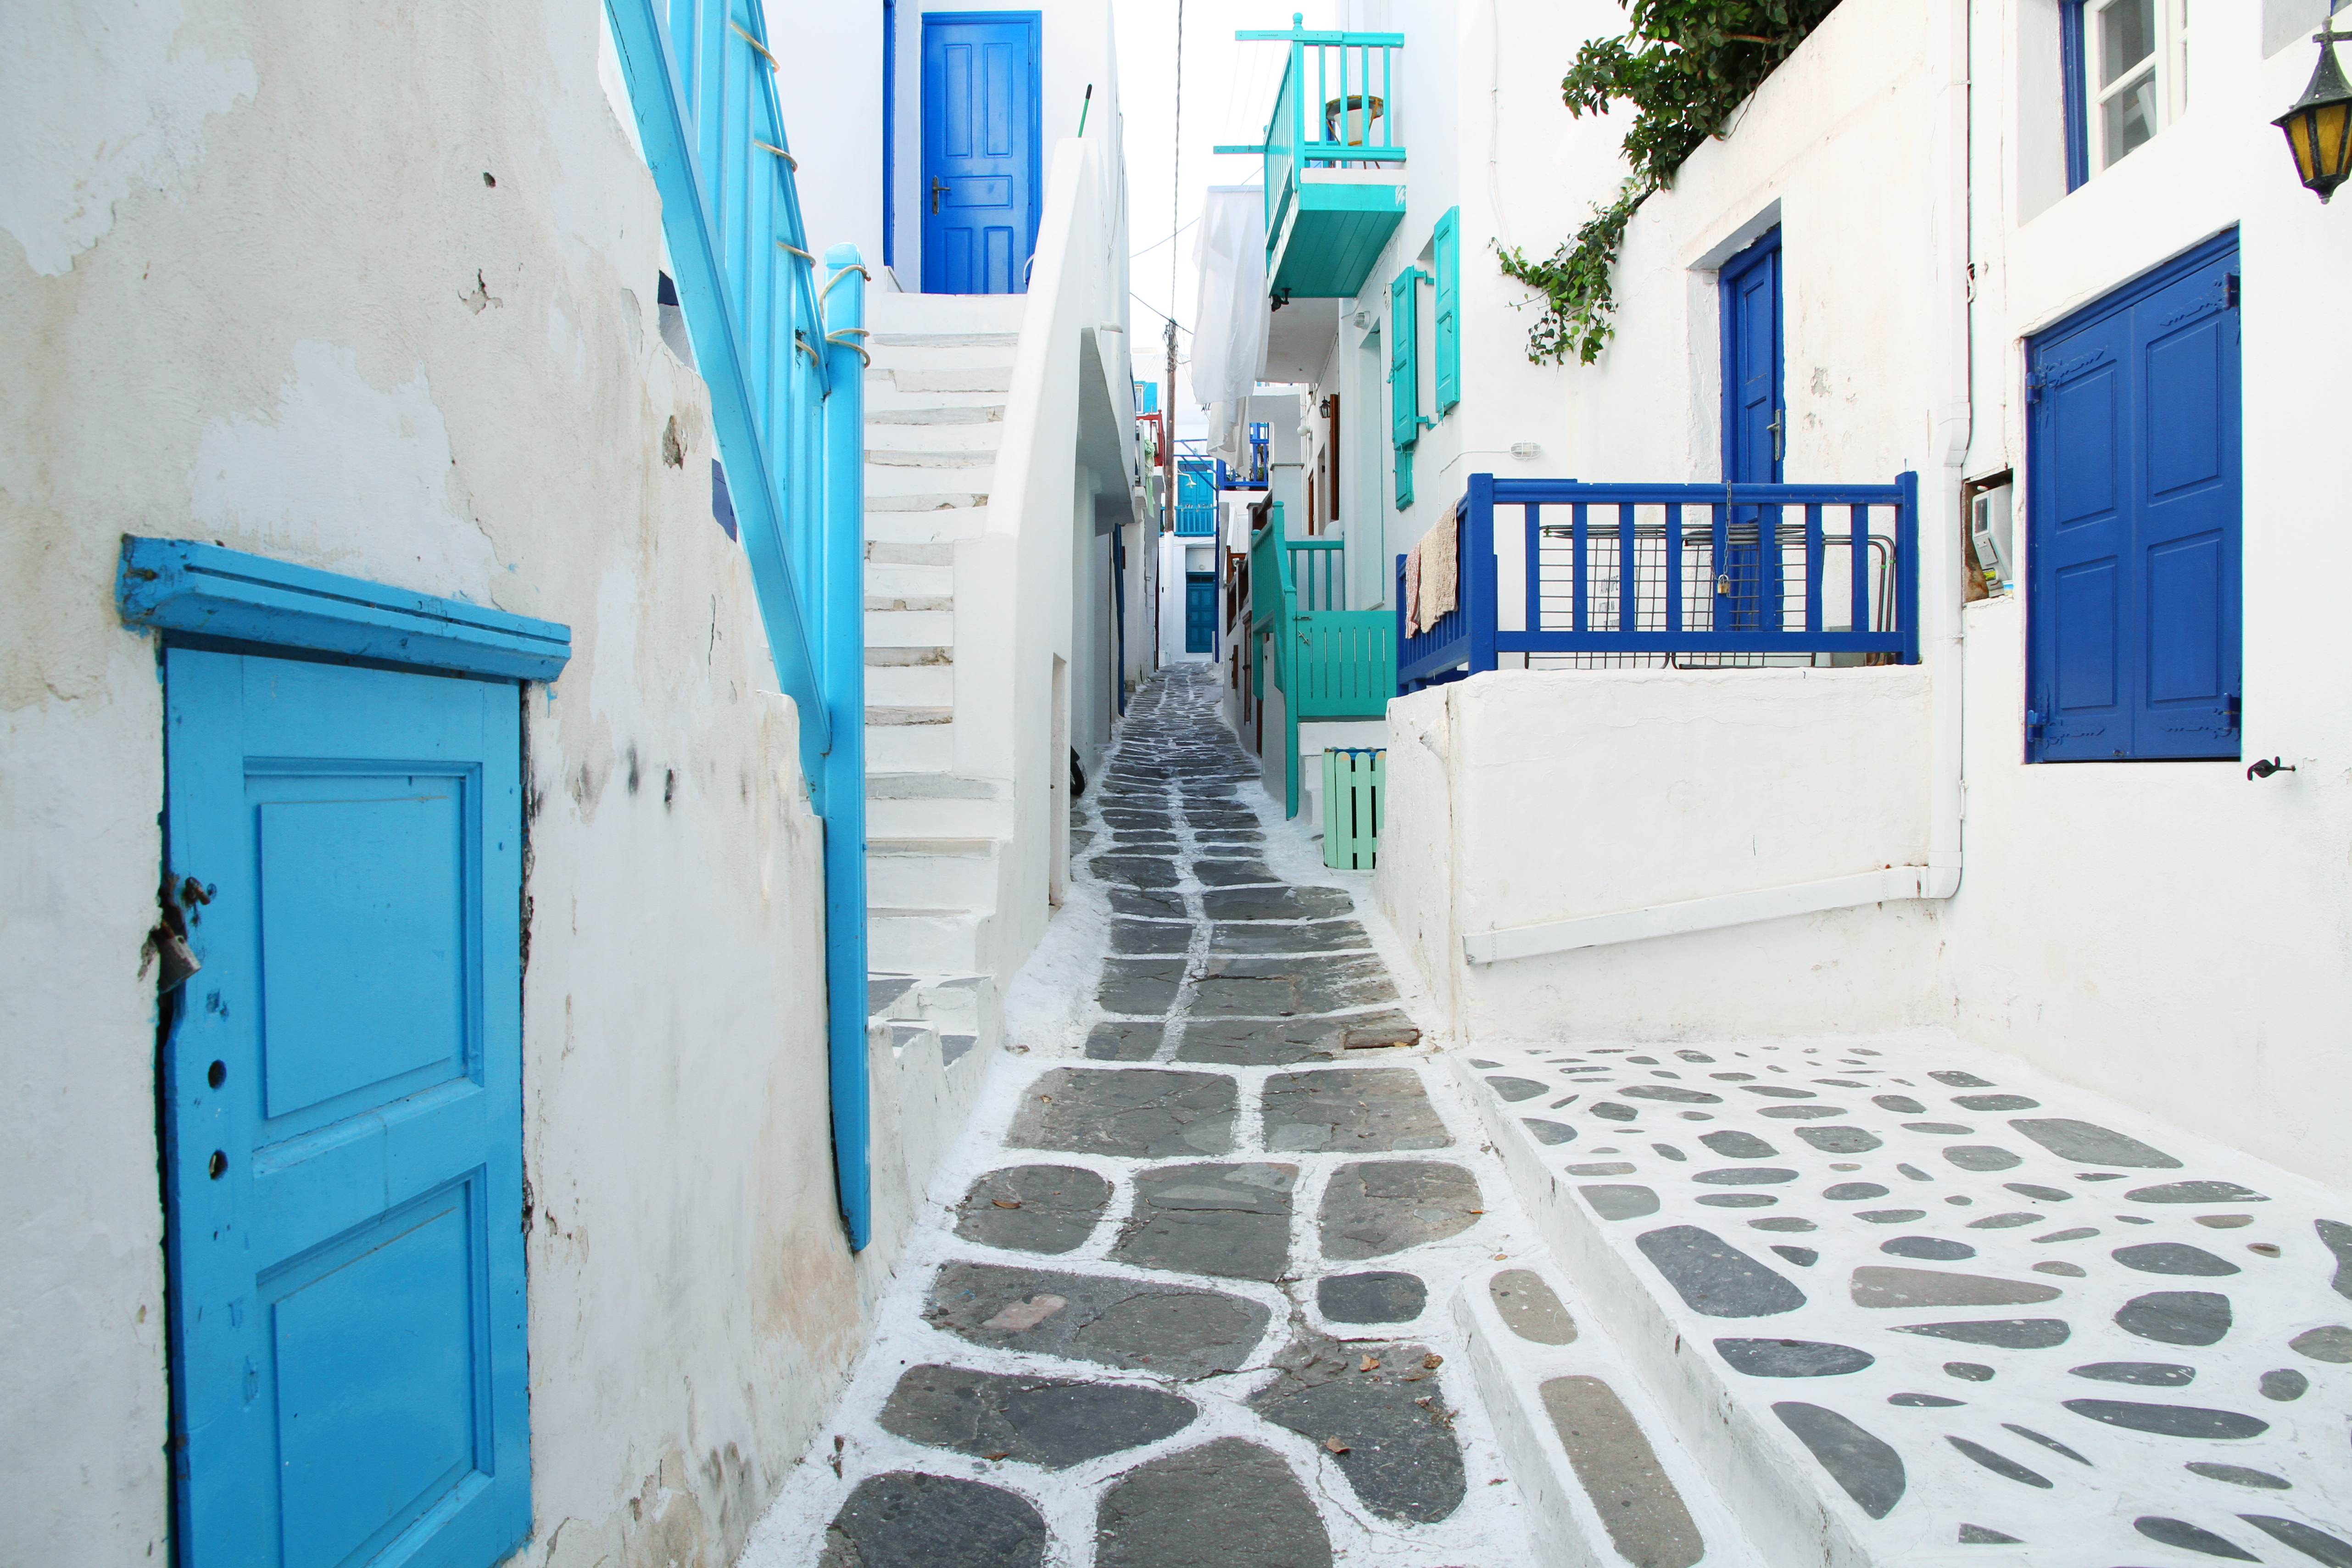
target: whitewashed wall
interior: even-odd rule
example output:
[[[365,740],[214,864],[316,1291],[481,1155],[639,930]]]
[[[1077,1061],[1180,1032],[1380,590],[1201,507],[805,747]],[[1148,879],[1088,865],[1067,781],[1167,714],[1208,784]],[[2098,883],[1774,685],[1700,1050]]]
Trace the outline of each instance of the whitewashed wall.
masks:
[[[1618,274],[1618,338],[1595,367],[1539,371],[1509,363],[1525,320],[1505,310],[1511,289],[1470,262],[1475,214],[1536,252],[1609,195],[1622,117],[1577,123],[1533,80],[1500,98],[1499,205],[1480,206],[1481,152],[1464,152],[1465,447],[1539,440],[1540,462],[1494,468],[1595,479],[1707,479],[1719,472],[1714,265],[1772,219],[1785,236],[1790,478],[1881,480],[1907,467],[1922,472],[1935,573],[1949,574],[1951,479],[2026,468],[2023,338],[2202,239],[2236,226],[2244,266],[2245,759],[2278,754],[2299,771],[2253,784],[2232,763],[2023,764],[2025,605],[2012,596],[1967,607],[1959,656],[1928,659],[1946,702],[1964,677],[1965,872],[1950,903],[1812,919],[1801,940],[1842,968],[1885,963],[1925,923],[1937,932],[1932,1015],[1973,1037],[2333,1184],[2352,1183],[2352,1150],[2330,1131],[2352,1072],[2339,1047],[2352,994],[2352,773],[2343,761],[2352,731],[2317,595],[2350,568],[2336,414],[2323,395],[2352,356],[2352,306],[2341,286],[2352,215],[2297,188],[2272,118],[2303,90],[2315,50],[2281,19],[2265,51],[2264,6],[2199,7],[2191,41],[2189,111],[2117,167],[2068,195],[2062,176],[2054,0],[1978,0],[1964,7],[1848,0],[1630,229]],[[1768,994],[1734,962],[1781,940],[1768,927],[1591,954],[1527,984],[1525,1018],[1572,994],[1577,1028],[1645,994],[1627,1029],[1846,1026],[1843,1016],[1720,1005],[1713,976],[1746,998]],[[1392,707],[1391,776],[1400,847],[1383,847],[1383,886],[1435,850],[1412,822],[1417,791],[1442,788],[1406,728],[1422,698]],[[1826,758],[1789,755],[1773,781],[1805,793],[1844,789]],[[1456,119],[1469,137],[1490,82],[1464,66]],[[1574,43],[1528,49],[1525,75],[1556,79]],[[1416,153],[1414,209],[1399,244],[1419,245],[1428,165]],[[1447,450],[1444,424],[1422,440],[1424,498]],[[1553,732],[1564,762],[1593,742],[1581,719]],[[1462,59],[1473,60],[1485,8],[1461,6]],[[1696,681],[1687,717],[1724,716]],[[1605,5],[1579,23],[1613,32],[1622,22]],[[1402,924],[1426,900],[1400,892],[1391,903]],[[1459,951],[1430,935],[1425,963]],[[1508,37],[1544,21],[1512,12]],[[1391,544],[1418,529],[1391,517]]]
[[[1967,607],[1967,872],[1944,920],[1958,1026],[1975,1038],[2340,1187],[2352,1184],[2352,1155],[2335,1111],[2352,1096],[2352,1062],[2342,1048],[2352,993],[2352,723],[2322,596],[2352,572],[2341,417],[2323,393],[2352,361],[2352,299],[2343,285],[2352,245],[2352,203],[2320,204],[2294,183],[2284,141],[2268,121],[2302,93],[2315,61],[2315,5],[2196,8],[2189,111],[2118,164],[2064,195],[2042,39],[2055,37],[2053,0],[1978,0],[1974,31],[1976,240],[1981,280],[1974,317],[1976,421],[1969,472],[2026,471],[2023,337],[2215,233],[2237,225],[2242,265],[2244,760],[2278,755],[2299,771],[2251,784],[2232,763],[2023,764],[2025,605],[2012,596]],[[2282,12],[2276,52],[2264,55],[2263,12]]]
[[[1845,670],[1502,671],[1397,699],[1390,707],[1389,796],[1375,882],[1385,912],[1404,937],[1453,1028],[1468,1037],[1680,1039],[1751,1033],[1876,1031],[1938,1020],[1931,919],[1921,910],[1831,913],[1488,964],[1465,963],[1465,936],[1856,874],[1923,860],[1927,845],[1928,683],[1923,670],[1897,667]]]
[[[826,1112],[817,834],[796,769],[793,717],[739,630],[754,617],[743,561],[709,516],[710,422],[703,387],[661,344],[653,305],[661,236],[656,195],[599,86],[597,6],[293,10],[241,0],[20,6],[0,30],[0,398],[13,438],[0,447],[0,574],[17,596],[0,626],[0,1056],[19,1110],[0,1185],[0,1458],[17,1487],[1,1556],[62,1566],[165,1561],[167,1403],[151,983],[137,973],[161,861],[162,718],[152,646],[113,616],[114,561],[124,532],[187,536],[568,623],[576,640],[570,668],[528,703],[533,862],[524,1030],[534,1498],[533,1564],[725,1563],[832,1401],[913,1206],[887,1177],[901,1157],[882,1085],[877,1243],[853,1259],[835,1217]]]
[[[1055,780],[1066,780],[1068,758],[1052,741],[1058,730],[1083,757],[1090,778],[1116,713],[1109,666],[1115,641],[1108,587],[1109,535],[1094,532],[1095,496],[1129,505],[1119,439],[1134,441],[1125,350],[1102,326],[1125,321],[1125,272],[1111,260],[1125,252],[1124,187],[1113,121],[1048,146],[1045,215],[983,535],[959,543],[956,554],[956,667],[976,676],[957,685],[956,773],[1004,782],[1014,804],[1013,846],[1000,861],[1003,875],[985,959],[1006,978],[1041,936],[1051,910],[1052,858],[1066,839],[1051,817],[1067,808]],[[1129,668],[1148,669],[1150,603],[1143,568],[1151,545],[1129,543]],[[1055,660],[1066,661],[1065,711],[1055,713]]]

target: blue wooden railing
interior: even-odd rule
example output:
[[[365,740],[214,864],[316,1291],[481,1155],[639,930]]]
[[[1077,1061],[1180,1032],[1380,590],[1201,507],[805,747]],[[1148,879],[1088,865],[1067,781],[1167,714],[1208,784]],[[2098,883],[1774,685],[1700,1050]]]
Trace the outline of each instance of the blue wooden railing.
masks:
[[[1296,14],[1288,31],[1240,31],[1236,41],[1284,41],[1291,47],[1262,144],[1217,147],[1219,153],[1262,153],[1268,256],[1275,254],[1297,193],[1300,170],[1405,163],[1406,150],[1393,139],[1396,112],[1396,52],[1405,42],[1403,34],[1305,30],[1302,14]]]
[[[1398,689],[1402,692],[1496,668],[1500,655],[1658,656],[1700,663],[1730,658],[1830,656],[1906,663],[1918,662],[1916,475],[1906,472],[1887,485],[1787,485],[1594,484],[1474,475],[1456,510],[1435,526],[1459,529],[1459,584],[1454,607],[1421,632],[1407,634],[1405,555],[1396,557]],[[1508,584],[1496,552],[1496,509],[1517,509],[1503,525],[1515,532]],[[1507,594],[1518,600],[1517,626],[1503,626]]]
[[[664,230],[698,366],[709,390],[718,442],[778,681],[797,706],[802,765],[814,807],[824,822],[829,1079],[838,1196],[852,1247],[866,1246],[871,1227],[867,1101],[863,579],[863,268],[854,246],[828,251],[822,284],[802,218],[761,6],[736,0],[605,0],[642,148],[662,199]]]

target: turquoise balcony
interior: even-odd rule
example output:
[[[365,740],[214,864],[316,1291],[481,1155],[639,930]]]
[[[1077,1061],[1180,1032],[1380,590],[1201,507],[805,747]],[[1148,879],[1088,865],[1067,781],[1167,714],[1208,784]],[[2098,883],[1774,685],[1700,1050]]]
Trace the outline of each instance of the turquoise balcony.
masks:
[[[1219,153],[1257,153],[1264,157],[1268,289],[1274,299],[1348,298],[1357,295],[1405,211],[1404,148],[1396,142],[1396,53],[1404,42],[1402,34],[1306,31],[1297,15],[1288,32],[1239,31],[1237,40],[1286,42],[1290,52],[1262,144],[1217,147]]]

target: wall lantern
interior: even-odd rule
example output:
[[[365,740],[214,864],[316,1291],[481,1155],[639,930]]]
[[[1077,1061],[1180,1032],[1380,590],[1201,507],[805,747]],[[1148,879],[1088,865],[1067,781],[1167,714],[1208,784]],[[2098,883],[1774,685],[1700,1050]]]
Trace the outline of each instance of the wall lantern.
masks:
[[[2301,182],[2326,203],[2352,171],[2352,90],[2337,64],[2332,45],[2338,40],[2352,40],[2352,32],[2336,32],[2330,24],[2323,24],[2323,30],[2313,37],[2322,50],[2313,76],[2302,98],[2273,121],[2286,135]]]

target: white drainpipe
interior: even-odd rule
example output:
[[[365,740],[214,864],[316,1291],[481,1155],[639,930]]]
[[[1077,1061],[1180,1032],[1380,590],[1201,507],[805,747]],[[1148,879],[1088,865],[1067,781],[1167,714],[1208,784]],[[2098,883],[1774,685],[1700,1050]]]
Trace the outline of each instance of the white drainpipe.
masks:
[[[1969,163],[1969,0],[1948,0],[1948,83],[1937,106],[1936,146],[1947,178],[1947,193],[1935,213],[1937,297],[1945,303],[1946,330],[1936,337],[1937,384],[1948,400],[1931,414],[1931,464],[1920,488],[1920,640],[1930,672],[1930,812],[1926,862],[1850,876],[1466,935],[1463,942],[1466,962],[1483,964],[1901,900],[1943,900],[1958,891],[1962,872],[1963,730],[1960,611],[1960,491],[1971,436],[1972,195]]]

